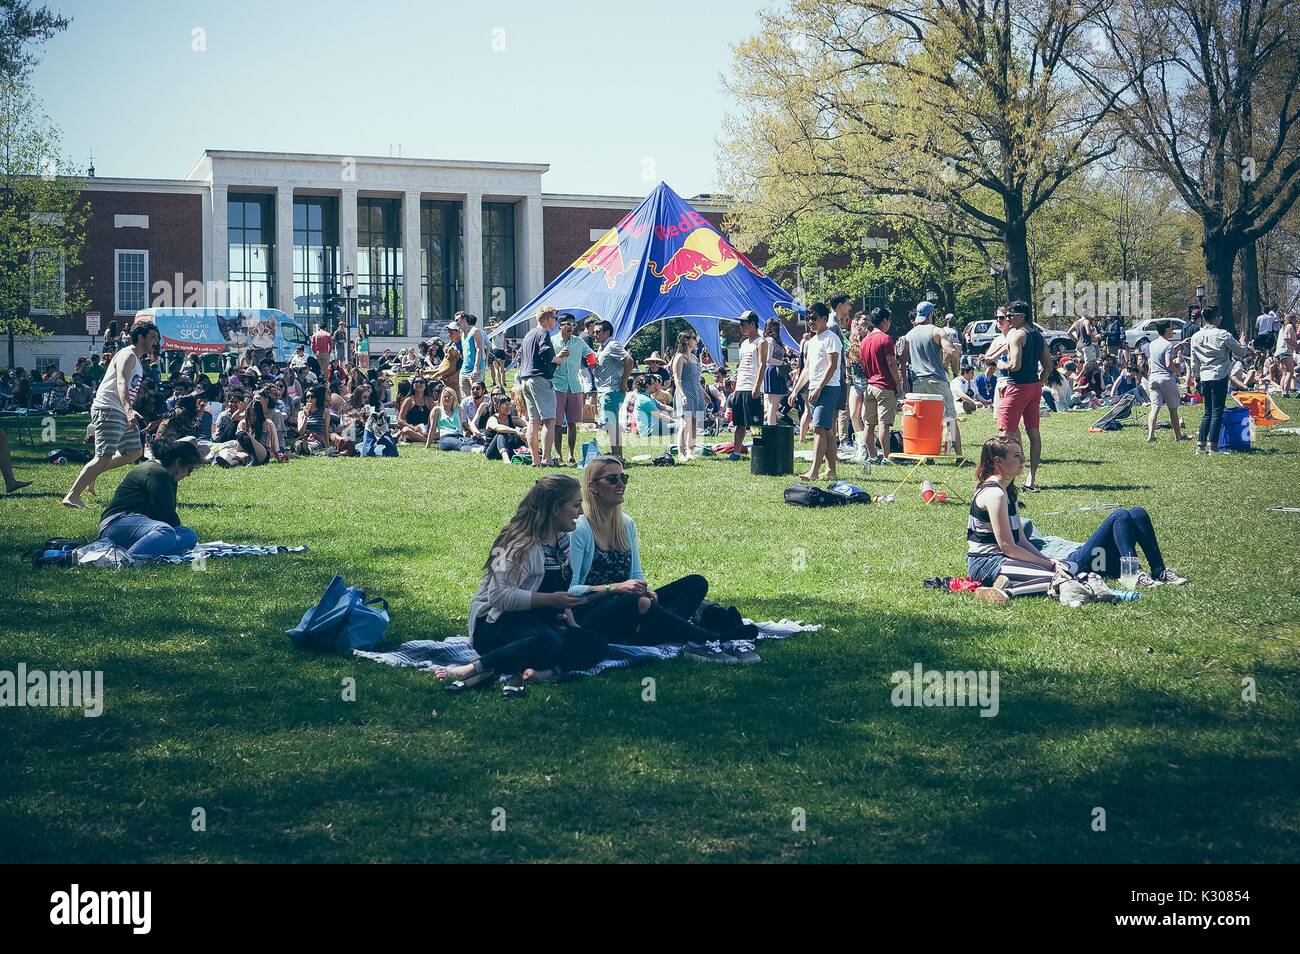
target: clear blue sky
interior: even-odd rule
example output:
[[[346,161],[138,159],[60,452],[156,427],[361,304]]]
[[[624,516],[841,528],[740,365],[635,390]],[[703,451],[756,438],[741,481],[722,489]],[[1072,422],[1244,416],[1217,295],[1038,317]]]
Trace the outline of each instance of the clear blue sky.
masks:
[[[182,178],[205,148],[387,156],[400,142],[403,156],[551,163],[542,185],[546,191],[645,195],[654,183],[643,179],[647,167],[685,196],[717,190],[716,160],[720,121],[732,108],[720,78],[731,69],[731,46],[756,30],[759,0],[661,0],[641,6],[622,4],[416,0],[113,0],[43,0],[54,10],[73,17],[72,27],[49,42],[33,77],[36,93],[63,134],[66,156],[80,167],[93,149],[98,176]],[[194,29],[205,30],[206,52],[194,52]]]

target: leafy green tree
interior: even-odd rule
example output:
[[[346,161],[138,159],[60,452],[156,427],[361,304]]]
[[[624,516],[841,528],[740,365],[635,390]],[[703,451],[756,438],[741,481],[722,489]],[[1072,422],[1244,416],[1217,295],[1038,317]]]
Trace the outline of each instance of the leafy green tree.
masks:
[[[34,314],[58,316],[84,310],[89,300],[69,277],[81,263],[88,209],[81,195],[80,181],[60,152],[59,132],[44,116],[26,84],[18,79],[0,78],[0,331],[8,340],[8,366],[14,366],[16,337],[41,338],[47,330],[34,319]]]
[[[70,25],[71,20],[53,13],[46,7],[33,8],[30,0],[0,0],[0,77],[15,79],[21,78],[39,60],[39,54],[31,47],[51,38]]]

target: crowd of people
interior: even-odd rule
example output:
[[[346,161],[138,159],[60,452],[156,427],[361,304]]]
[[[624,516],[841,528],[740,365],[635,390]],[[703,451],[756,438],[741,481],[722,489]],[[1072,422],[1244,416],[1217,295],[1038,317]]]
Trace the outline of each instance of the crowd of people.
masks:
[[[1100,334],[1091,319],[1075,322],[1075,353],[1057,358],[1025,302],[1013,300],[996,312],[997,335],[982,353],[965,354],[951,316],[939,319],[929,301],[909,310],[904,328],[884,306],[853,315],[847,295],[812,305],[799,347],[792,347],[779,320],[741,314],[737,367],[713,363],[693,329],[679,333],[669,359],[653,351],[640,371],[608,321],[541,309],[523,340],[491,340],[472,315],[458,313],[440,338],[394,354],[321,329],[283,365],[250,350],[215,375],[192,353],[164,380],[157,327],[144,320],[111,335],[103,353],[79,360],[71,381],[45,374],[42,401],[49,413],[89,409],[94,452],[62,502],[81,509],[102,473],[135,463],[101,515],[100,535],[137,559],[186,552],[197,540],[176,513],[176,486],[203,462],[256,467],[303,454],[393,456],[402,443],[552,468],[576,463],[581,423],[592,423],[609,436],[609,450],[588,459],[580,481],[559,474],[540,477],[493,545],[469,617],[479,663],[442,672],[455,688],[468,688],[503,672],[517,676],[515,687],[599,660],[609,643],[716,643],[724,633],[701,626],[697,616],[708,582],[696,574],[651,589],[641,569],[635,524],[621,510],[629,481],[623,458],[624,435],[674,440],[679,461],[699,455],[701,434],[731,432],[729,460],[744,460],[749,429],[784,422],[813,437],[813,461],[803,479],[834,478],[841,453],[880,464],[890,463],[892,427],[905,394],[921,394],[942,401],[945,449],[961,461],[960,420],[984,408],[995,414],[998,434],[982,446],[967,531],[968,574],[992,602],[1046,590],[1059,575],[1088,568],[1112,577],[1141,551],[1149,566],[1135,578],[1150,585],[1187,582],[1164,562],[1150,517],[1142,508],[1115,510],[1077,551],[1049,557],[1021,530],[1019,495],[1038,490],[1041,413],[1099,406],[1127,395],[1150,408],[1146,436],[1153,441],[1161,408],[1166,408],[1175,440],[1188,440],[1179,411],[1192,395],[1204,405],[1197,438],[1197,453],[1216,453],[1228,389],[1264,386],[1290,394],[1299,339],[1295,315],[1259,321],[1251,343],[1240,343],[1213,307],[1201,308],[1179,332],[1170,321],[1156,322],[1154,339],[1129,348],[1121,330]],[[0,398],[32,402],[32,377],[12,371]],[[0,463],[7,492],[18,488],[4,435],[0,430]],[[707,647],[698,658],[720,658]]]

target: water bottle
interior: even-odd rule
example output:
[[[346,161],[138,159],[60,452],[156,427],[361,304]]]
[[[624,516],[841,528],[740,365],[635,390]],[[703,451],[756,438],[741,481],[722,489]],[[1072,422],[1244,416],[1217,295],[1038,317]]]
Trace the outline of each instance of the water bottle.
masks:
[[[1130,602],[1137,601],[1142,595],[1140,591],[1134,590],[1110,590],[1114,594],[1118,602]]]

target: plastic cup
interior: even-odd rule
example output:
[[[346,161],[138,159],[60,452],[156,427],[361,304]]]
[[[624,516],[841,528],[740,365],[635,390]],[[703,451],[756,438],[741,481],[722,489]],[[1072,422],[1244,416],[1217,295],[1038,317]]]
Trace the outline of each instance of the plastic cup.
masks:
[[[1123,587],[1130,590],[1136,589],[1140,570],[1140,563],[1138,557],[1120,557],[1120,582]]]

